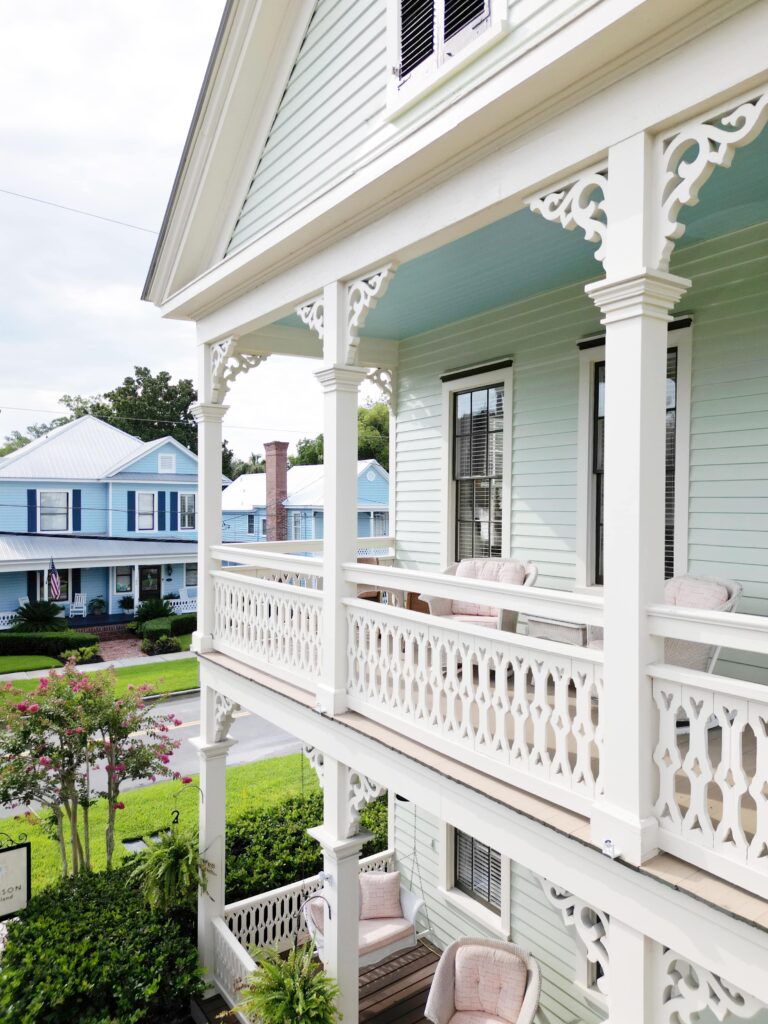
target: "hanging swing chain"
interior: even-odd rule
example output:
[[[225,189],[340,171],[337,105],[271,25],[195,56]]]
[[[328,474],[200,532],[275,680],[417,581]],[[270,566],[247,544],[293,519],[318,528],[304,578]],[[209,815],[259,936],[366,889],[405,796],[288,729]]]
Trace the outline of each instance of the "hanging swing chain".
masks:
[[[422,873],[417,851],[417,808],[415,803],[412,803],[413,811],[413,821],[412,825],[413,839],[412,851],[400,860],[402,864],[406,863],[410,860],[412,864],[411,873],[411,885],[418,888],[419,893],[423,901],[423,912],[426,922],[426,931],[421,933],[420,937],[431,932],[431,923],[428,904],[425,894]]]

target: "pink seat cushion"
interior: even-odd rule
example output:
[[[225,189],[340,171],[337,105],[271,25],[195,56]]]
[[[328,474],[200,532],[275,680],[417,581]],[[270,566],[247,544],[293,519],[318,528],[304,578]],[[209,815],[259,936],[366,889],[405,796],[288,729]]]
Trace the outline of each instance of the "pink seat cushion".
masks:
[[[400,901],[400,872],[386,872],[376,871],[363,873],[359,876],[360,896],[360,921],[375,920],[389,918],[403,918],[403,913]]]
[[[320,935],[324,935],[325,911],[326,909],[324,901],[316,899],[309,903],[309,909],[311,918],[313,923]]]
[[[414,925],[403,917],[372,920],[361,920],[359,926],[359,955],[361,956],[383,948],[395,942],[407,939],[415,939]]]
[[[480,1011],[461,1011],[454,1014],[450,1019],[449,1024],[506,1024],[501,1017]]]
[[[481,1012],[499,1020],[513,1024],[517,1021],[525,993],[527,981],[527,968],[523,961],[511,951],[484,946],[464,945],[457,950],[455,964],[454,1002],[456,1011]]]
[[[516,560],[504,559],[465,559],[457,565],[455,574],[456,578],[467,578],[480,580],[491,583],[501,583],[509,585],[523,585],[525,578],[525,566]],[[452,611],[454,615],[494,616],[498,613],[495,608],[462,601],[452,601]]]
[[[681,576],[670,579],[665,585],[664,598],[666,604],[684,607],[711,610],[718,610],[727,604],[730,596],[727,588],[719,582],[687,576]]]

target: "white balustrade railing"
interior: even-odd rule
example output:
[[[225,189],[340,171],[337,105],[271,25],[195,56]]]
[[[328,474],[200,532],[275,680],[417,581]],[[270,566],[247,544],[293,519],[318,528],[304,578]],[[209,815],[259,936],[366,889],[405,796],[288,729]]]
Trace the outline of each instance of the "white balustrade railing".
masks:
[[[236,570],[217,570],[212,573],[214,612],[214,649],[291,682],[313,689],[321,669],[322,655],[322,592],[315,589],[243,575]]]
[[[659,718],[659,738],[653,756],[658,772],[658,797],[655,810],[660,826],[659,848],[768,898],[768,687],[664,664],[650,666],[654,696]]]
[[[10,611],[6,612],[0,612],[0,630],[5,630],[10,628],[14,623],[16,615],[16,611]]]
[[[603,688],[602,652],[448,620],[367,601],[346,600],[348,631],[348,707],[446,754],[578,812],[587,815],[594,799],[601,791],[600,758],[602,743],[600,700]],[[496,606],[500,603],[488,593],[474,598],[478,604]],[[356,570],[348,575],[363,584]],[[433,593],[432,582],[427,580],[426,592]],[[393,570],[377,569],[383,575]]]
[[[225,906],[223,919],[227,927],[238,942],[247,949],[272,947],[284,951],[296,941],[303,942],[308,938],[300,908],[306,899],[322,890],[323,884],[318,875]],[[360,872],[394,870],[395,851],[389,850],[360,860]]]
[[[179,614],[195,612],[197,611],[197,600],[195,597],[191,597],[185,600],[183,599],[166,599],[171,608],[171,611],[175,614]]]
[[[213,979],[222,995],[232,1007],[238,1002],[240,988],[257,965],[246,949],[232,933],[223,919],[217,917],[212,921],[214,958]],[[246,1018],[238,1014],[237,1019],[247,1024]]]

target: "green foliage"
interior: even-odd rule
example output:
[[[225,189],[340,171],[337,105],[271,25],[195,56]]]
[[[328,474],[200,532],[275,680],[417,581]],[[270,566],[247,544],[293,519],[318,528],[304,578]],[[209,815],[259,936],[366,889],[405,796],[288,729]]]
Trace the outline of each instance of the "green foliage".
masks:
[[[148,911],[141,892],[132,881],[129,868],[98,874],[87,873],[52,886],[33,898],[20,920],[10,922],[0,977],[0,1018],[20,1024],[179,1024],[189,1020],[189,997],[200,994],[204,987],[194,944],[173,918],[162,918]]]
[[[246,474],[257,474],[266,472],[266,466],[265,457],[252,453],[246,460],[241,460],[236,457],[232,460],[231,469],[231,476],[236,477]]]
[[[199,890],[205,891],[207,884],[207,873],[211,866],[199,853],[197,835],[190,831],[174,829],[162,834],[157,842],[145,838],[147,849],[140,854],[131,876],[139,884],[148,905],[151,909],[167,914],[176,910],[194,911]]]
[[[380,402],[358,408],[358,459],[375,459],[387,470],[389,466],[389,408],[385,403]],[[312,439],[306,438],[297,441],[297,455],[289,457],[290,465],[311,465],[322,464],[324,460],[324,445],[323,434]]]
[[[292,797],[275,806],[247,811],[227,824],[226,845],[226,902],[232,902],[309,877],[322,869],[322,854],[316,841],[307,835],[307,829],[321,824],[323,816],[322,793],[314,792],[304,797]],[[361,854],[368,856],[387,848],[387,813],[386,796],[367,806],[361,815],[362,826],[374,833],[374,839],[365,845]]]
[[[141,603],[136,613],[136,619],[141,625],[153,619],[170,616],[173,612],[168,601],[161,598],[151,598]]]
[[[179,614],[171,617],[171,635],[176,636],[186,635],[197,630],[197,612],[190,612]]]
[[[19,608],[14,618],[13,631],[22,632],[52,632],[67,630],[66,620],[62,617],[63,607],[51,601],[30,601],[29,603]]]
[[[99,595],[88,602],[88,609],[91,614],[101,614],[107,609],[107,605],[102,595]]]
[[[125,611],[133,610],[135,602],[134,601],[134,597],[131,595],[125,595],[119,599],[119,607]]]
[[[63,651],[61,656],[62,660],[67,661],[72,660],[76,664],[86,664],[94,661],[98,658],[99,643],[82,648]]]
[[[17,632],[13,630],[0,631],[0,655],[23,654],[32,654],[61,659],[62,651],[75,649],[80,650],[87,647],[98,646],[100,638],[94,634],[68,630],[57,632]]]
[[[150,640],[156,640],[163,636],[180,636],[189,634],[197,628],[197,616],[195,612],[176,615],[167,615],[145,621],[141,625],[141,635]]]
[[[163,634],[155,640],[145,636],[141,643],[141,651],[145,654],[150,656],[155,655],[167,654],[180,652],[182,648],[180,640],[176,637],[170,636]]]
[[[13,655],[9,656],[0,656],[0,676],[6,674],[43,669],[48,669],[54,667],[60,667],[60,663],[58,659],[51,658],[34,655]]]
[[[255,950],[253,954],[258,966],[242,990],[237,1009],[250,1019],[261,1024],[336,1024],[341,1018],[334,1001],[340,992],[336,984],[324,971],[320,963],[314,959],[314,944],[303,947],[293,947],[284,959],[277,950]]]

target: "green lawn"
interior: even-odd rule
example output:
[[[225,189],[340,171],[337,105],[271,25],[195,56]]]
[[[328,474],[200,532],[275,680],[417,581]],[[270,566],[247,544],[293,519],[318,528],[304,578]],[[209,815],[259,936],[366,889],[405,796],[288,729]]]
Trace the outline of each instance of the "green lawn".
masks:
[[[191,657],[167,662],[160,662],[149,659],[144,664],[116,669],[117,682],[116,695],[119,696],[125,693],[129,684],[135,686],[149,682],[155,693],[164,693],[197,689],[199,685],[198,676],[198,663],[196,657]],[[29,692],[38,686],[38,678],[14,681],[14,686],[24,692]],[[83,666],[84,671],[90,672],[103,670],[97,665]],[[42,659],[49,661],[54,666],[58,664],[51,659]],[[4,671],[22,671],[23,669],[7,669]]]
[[[199,792],[192,785],[183,786],[177,782],[164,782],[125,792],[121,797],[126,806],[117,816],[115,864],[128,856],[121,840],[144,836],[169,826],[174,807],[180,810],[180,825],[197,829]],[[300,794],[302,789],[302,754],[294,754],[282,757],[230,768],[227,774],[227,818],[232,819],[248,809],[275,804],[285,798]],[[60,870],[58,845],[46,835],[42,827],[30,820],[9,818],[0,821],[0,829],[17,841],[24,832],[32,844],[32,879],[35,892],[59,878]],[[92,861],[95,870],[105,867],[104,830],[106,819],[106,803],[101,799],[91,811]],[[304,761],[304,791],[309,792],[318,789],[316,775]],[[175,803],[173,794],[179,794]]]
[[[0,656],[0,676],[11,673],[47,669],[60,666],[61,662],[56,659],[48,657],[36,655],[8,655],[4,656]]]

